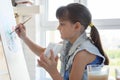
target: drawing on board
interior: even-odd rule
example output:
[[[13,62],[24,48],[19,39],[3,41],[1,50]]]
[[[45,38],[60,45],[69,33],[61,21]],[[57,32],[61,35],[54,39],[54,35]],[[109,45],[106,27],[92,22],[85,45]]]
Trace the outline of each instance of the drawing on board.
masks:
[[[0,17],[0,21],[2,24],[1,23],[2,28],[0,29],[2,29],[2,33],[5,33],[3,34],[4,36],[6,41],[7,51],[8,49],[10,53],[16,53],[18,49],[17,42],[18,44],[17,40],[18,42],[17,37],[18,36],[14,33],[10,34],[10,32],[12,32],[15,28],[16,23],[14,17],[14,15],[9,11],[11,10],[7,10],[10,8],[6,6],[6,8],[9,8],[7,9],[1,9]],[[2,14],[2,13],[6,13],[7,14]],[[8,14],[10,15],[12,16],[8,16]]]
[[[16,53],[18,49],[17,43],[18,43],[16,34],[14,33],[10,34],[10,32],[13,31],[14,27],[13,25],[12,28],[8,27],[10,25],[7,24],[3,26],[5,27],[4,30],[5,28],[4,32],[5,30],[4,34],[5,32],[5,36],[8,48],[11,53]],[[13,30],[11,30],[11,29],[12,29]]]
[[[15,29],[16,23],[15,17],[14,14],[12,5],[11,0],[0,0],[0,33],[2,41],[3,49],[4,47],[4,52],[6,60],[8,71],[11,79],[9,80],[30,80],[30,79],[26,63],[24,55],[22,48],[22,46],[19,38],[15,32],[14,31],[11,35],[10,33]]]

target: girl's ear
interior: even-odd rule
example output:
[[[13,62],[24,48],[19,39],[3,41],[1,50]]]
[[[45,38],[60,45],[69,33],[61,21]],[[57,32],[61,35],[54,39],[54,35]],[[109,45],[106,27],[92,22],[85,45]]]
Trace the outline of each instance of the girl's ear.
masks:
[[[81,26],[80,22],[76,22],[75,25],[75,29],[78,30],[82,27]]]
[[[84,27],[83,24],[82,26],[80,22],[76,22],[75,24],[75,28],[73,28],[77,31],[80,31],[82,33],[84,31]]]

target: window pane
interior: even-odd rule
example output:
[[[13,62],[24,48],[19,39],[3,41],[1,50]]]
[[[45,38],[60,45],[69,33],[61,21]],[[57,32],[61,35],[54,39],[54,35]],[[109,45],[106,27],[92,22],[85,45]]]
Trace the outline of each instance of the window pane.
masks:
[[[113,66],[118,66],[119,65],[120,67],[120,37],[117,35],[120,34],[120,30],[114,29],[116,30],[100,30],[100,34],[103,46],[105,51],[108,55],[110,59],[110,65]]]
[[[61,36],[60,38],[60,34],[58,30],[55,30],[51,31],[46,31],[46,46],[51,42],[58,43],[62,41]]]
[[[56,12],[57,8],[59,8],[61,6],[66,5],[70,3],[73,3],[75,1],[73,0],[48,0],[48,21],[56,21]]]
[[[120,0],[86,0],[88,1],[87,4],[87,5],[91,12],[93,17],[93,19],[107,19],[120,18],[120,9],[119,11],[120,5]]]
[[[115,67],[120,66],[120,38],[118,34],[120,34],[120,28],[119,30],[115,29],[113,30],[101,30],[99,31],[100,33],[101,38],[104,50],[105,50],[106,54],[107,54],[110,61],[109,60],[110,64],[109,63],[110,67],[110,74],[109,74],[111,78],[114,78],[112,80],[114,79],[115,80],[114,77],[115,79],[115,74],[114,69]]]

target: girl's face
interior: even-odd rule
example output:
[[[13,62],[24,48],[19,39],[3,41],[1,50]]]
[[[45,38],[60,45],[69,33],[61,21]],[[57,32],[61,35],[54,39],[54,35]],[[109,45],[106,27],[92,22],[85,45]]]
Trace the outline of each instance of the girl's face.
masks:
[[[67,40],[73,43],[79,35],[80,33],[80,28],[77,28],[76,22],[75,24],[74,24],[67,20],[59,20],[59,24],[58,29],[60,31],[61,37],[62,39]],[[79,29],[79,30],[78,31],[78,29]]]

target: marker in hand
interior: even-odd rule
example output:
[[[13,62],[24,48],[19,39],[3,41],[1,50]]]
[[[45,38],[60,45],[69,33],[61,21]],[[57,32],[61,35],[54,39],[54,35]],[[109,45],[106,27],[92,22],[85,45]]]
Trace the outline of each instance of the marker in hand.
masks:
[[[30,17],[21,24],[24,24],[29,21],[32,17]],[[17,30],[19,29],[17,28],[13,30],[10,34],[11,34]]]

